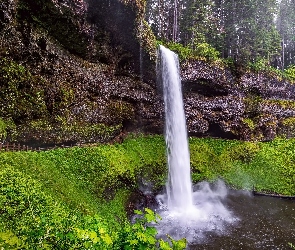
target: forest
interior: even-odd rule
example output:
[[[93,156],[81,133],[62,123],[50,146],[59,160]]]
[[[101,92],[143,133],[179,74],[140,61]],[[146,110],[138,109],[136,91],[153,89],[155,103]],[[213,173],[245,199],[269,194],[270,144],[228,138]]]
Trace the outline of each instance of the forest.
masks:
[[[193,50],[201,50],[205,48],[212,51],[208,53],[217,55],[223,58],[238,64],[247,64],[260,63],[268,66],[270,65],[277,69],[285,70],[294,67],[295,61],[295,4],[294,0],[241,0],[237,1],[231,0],[171,0],[167,1],[159,0],[148,0],[146,8],[146,17],[158,39],[164,42],[171,42],[178,43]]]

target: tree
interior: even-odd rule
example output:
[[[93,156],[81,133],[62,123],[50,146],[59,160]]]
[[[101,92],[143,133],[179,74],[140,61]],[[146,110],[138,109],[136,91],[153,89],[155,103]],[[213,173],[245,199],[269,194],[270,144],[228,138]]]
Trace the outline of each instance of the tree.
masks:
[[[273,56],[279,53],[280,47],[280,40],[279,35],[275,27],[274,19],[276,12],[276,0],[245,0],[235,1],[231,0],[223,4],[224,12],[225,13],[223,17],[225,30],[225,46],[226,48],[225,57],[232,57],[237,61],[243,62],[255,60],[257,58],[263,58],[270,62]]]
[[[182,0],[147,0],[147,9],[146,13],[147,19],[158,39],[166,41],[178,41],[180,32],[179,29],[179,22],[180,14],[182,7]]]
[[[295,64],[295,9],[295,0],[281,0],[279,7],[279,13],[276,24],[282,39],[281,44],[282,42],[281,59],[281,68],[283,69],[287,67],[291,64]]]

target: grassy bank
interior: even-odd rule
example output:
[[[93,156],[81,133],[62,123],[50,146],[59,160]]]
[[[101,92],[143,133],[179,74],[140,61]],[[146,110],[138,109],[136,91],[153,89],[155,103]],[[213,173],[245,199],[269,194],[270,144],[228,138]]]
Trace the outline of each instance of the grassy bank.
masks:
[[[51,249],[140,249],[140,246],[152,249],[157,245],[161,249],[169,249],[166,243],[155,240],[155,230],[143,226],[145,222],[156,218],[149,209],[145,218],[134,226],[129,223],[125,209],[128,205],[128,198],[133,191],[137,189],[143,179],[153,184],[154,191],[165,183],[167,174],[164,139],[160,136],[128,138],[122,144],[110,145],[103,145],[86,148],[73,148],[39,152],[0,152],[0,245],[6,249],[26,248]],[[295,140],[289,140],[277,139],[272,142],[258,143],[210,139],[203,139],[191,138],[190,143],[192,178],[196,182],[202,180],[214,180],[222,177],[231,187],[251,189],[254,185],[257,190],[271,191],[287,195],[295,195]],[[182,249],[184,242],[175,243],[173,249]]]
[[[192,138],[190,141],[192,177],[195,182],[204,179],[213,180],[219,177],[223,178],[228,184],[236,188],[249,189],[254,188],[259,191],[267,191],[287,195],[295,195],[295,140],[291,139],[287,140],[283,139],[279,139],[269,142],[249,142],[209,139],[202,139]]]

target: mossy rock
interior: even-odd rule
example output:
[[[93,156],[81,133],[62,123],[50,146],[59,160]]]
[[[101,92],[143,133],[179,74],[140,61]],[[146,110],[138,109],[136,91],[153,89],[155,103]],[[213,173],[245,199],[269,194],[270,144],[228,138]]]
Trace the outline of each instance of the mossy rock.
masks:
[[[264,100],[263,99],[262,104],[272,106],[278,106],[284,109],[295,109],[295,101],[291,100],[281,100],[271,99],[267,99],[269,100]]]
[[[289,118],[282,119],[279,123],[278,131],[278,135],[283,136],[287,138],[291,138],[295,136],[295,117],[287,117]]]
[[[0,109],[2,117],[7,118],[12,118],[14,122],[19,123],[25,120],[29,120],[39,118],[46,117],[48,114],[44,96],[44,87],[46,84],[45,80],[40,77],[32,75],[26,68],[19,64],[13,61],[3,57],[0,61]]]
[[[107,106],[107,112],[110,119],[112,120],[114,124],[119,124],[125,121],[134,119],[135,115],[134,111],[134,107],[129,103],[124,101],[118,100],[114,100],[116,101],[111,101]]]
[[[78,18],[69,6],[65,6],[61,5],[59,7],[54,4],[54,1],[48,0],[20,0],[18,4],[18,14],[17,14],[20,24],[25,20],[30,23],[32,23],[48,31],[50,35],[62,44],[65,48],[71,52],[80,56],[85,57],[87,53],[87,44],[88,46],[87,37],[81,31],[79,27]]]
[[[258,116],[260,113],[260,104],[261,104],[263,100],[260,96],[256,95],[248,95],[247,97],[243,99],[243,100],[245,107],[245,114],[250,118],[252,118]]]
[[[122,126],[121,124],[111,126],[101,123],[95,124],[79,121],[68,123],[66,117],[58,116],[54,122],[50,120],[46,119],[33,120],[28,122],[24,125],[18,127],[18,135],[17,139],[23,143],[30,142],[37,145],[48,144],[73,143],[78,142],[82,143],[97,142],[108,142],[121,132]]]

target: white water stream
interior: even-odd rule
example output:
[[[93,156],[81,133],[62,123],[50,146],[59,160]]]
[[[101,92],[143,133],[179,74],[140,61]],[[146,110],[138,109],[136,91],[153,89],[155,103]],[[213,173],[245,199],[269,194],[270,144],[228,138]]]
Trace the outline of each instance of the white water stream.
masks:
[[[190,241],[194,241],[198,238],[202,238],[204,232],[213,231],[218,232],[222,231],[226,222],[233,222],[235,219],[223,204],[222,201],[227,195],[227,190],[224,184],[219,182],[212,188],[208,183],[204,182],[195,186],[195,192],[193,192],[190,170],[190,158],[187,135],[185,117],[181,87],[181,81],[179,71],[179,67],[178,56],[167,48],[160,46],[159,49],[158,72],[161,77],[161,81],[163,85],[163,91],[165,107],[165,137],[167,149],[167,158],[169,170],[168,181],[166,187],[167,193],[157,197],[160,207],[158,212],[163,219],[158,226],[158,231],[160,235],[169,234],[176,238],[186,237]]]
[[[190,158],[188,144],[187,133],[181,87],[181,82],[179,72],[178,58],[176,54],[164,47],[160,45],[161,67],[161,72],[162,78],[165,109],[165,137],[167,148],[167,157],[169,169],[169,173],[167,186],[168,204],[169,210],[173,210],[184,211],[190,209],[193,205],[190,169]]]

